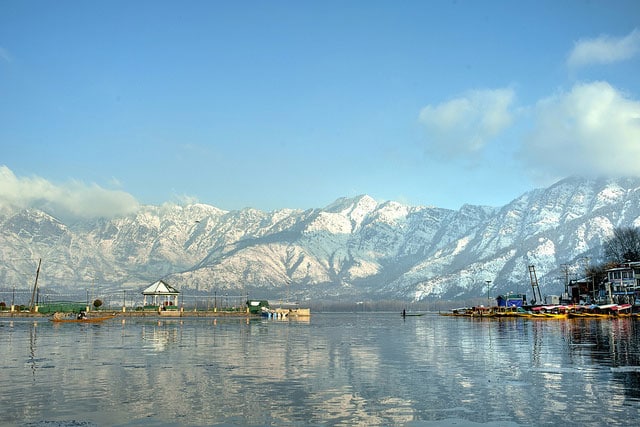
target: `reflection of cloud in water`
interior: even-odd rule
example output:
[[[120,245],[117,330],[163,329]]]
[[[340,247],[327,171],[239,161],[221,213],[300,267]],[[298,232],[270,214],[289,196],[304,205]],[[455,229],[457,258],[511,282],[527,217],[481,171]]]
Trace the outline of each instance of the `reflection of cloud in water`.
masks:
[[[7,337],[25,346],[10,345],[0,348],[9,378],[29,376],[33,361],[40,370],[43,366],[38,356],[46,355],[48,364],[55,367],[33,381],[12,382],[6,398],[12,405],[12,421],[34,413],[78,413],[77,419],[100,420],[100,425],[127,425],[132,419],[146,425],[208,425],[219,423],[234,425],[394,425],[441,427],[448,426],[518,426],[512,419],[527,425],[532,418],[541,424],[552,424],[570,411],[573,425],[601,425],[606,419],[627,419],[636,415],[638,398],[638,333],[634,322],[580,322],[471,321],[432,316],[401,323],[399,319],[369,315],[315,316],[310,324],[220,319],[161,320],[129,319],[119,327],[112,323],[89,327],[60,327],[40,323],[31,349],[27,346],[35,328],[22,321]],[[62,393],[47,392],[55,388]]]
[[[415,322],[412,326],[416,345],[406,347],[407,362],[416,374],[429,380],[419,386],[425,393],[425,406],[439,407],[443,404],[434,396],[447,395],[468,405],[482,401],[504,401],[506,395],[511,404],[509,411],[524,419],[531,402],[524,397],[521,390],[528,386],[544,389],[536,396],[535,407],[549,414],[566,412],[571,406],[569,402],[584,401],[605,403],[602,396],[618,393],[623,396],[631,393],[622,386],[615,392],[613,386],[602,382],[603,373],[602,366],[615,365],[610,370],[621,378],[620,384],[627,383],[628,389],[635,389],[632,376],[640,372],[639,362],[633,322],[613,319],[602,322],[536,322],[519,320],[494,322],[447,318],[439,318],[433,322]],[[634,366],[615,371],[617,363]]]
[[[179,335],[176,326],[171,327],[159,321],[157,325],[151,326],[146,325],[142,327],[142,340],[145,344],[145,348],[150,348],[157,352],[161,352],[166,350],[169,343],[174,343],[178,341]]]
[[[377,348],[365,346],[352,346],[350,355],[355,366],[357,366],[360,371],[376,376],[380,374],[379,350]]]
[[[47,420],[36,422],[23,424],[24,427],[96,427],[99,425],[89,422],[85,421],[69,420],[60,420],[52,421]]]
[[[482,423],[473,422],[465,419],[450,418],[446,419],[433,421],[414,421],[406,423],[406,427],[458,427],[462,426],[469,427],[517,427],[522,425],[515,422],[507,421],[502,421]]]
[[[319,401],[314,406],[313,413],[322,414],[321,422],[333,425],[398,425],[405,424],[413,419],[415,414],[410,401],[406,401],[395,397],[385,397],[375,402],[365,399],[361,396],[344,390],[328,390],[314,396],[314,400]]]

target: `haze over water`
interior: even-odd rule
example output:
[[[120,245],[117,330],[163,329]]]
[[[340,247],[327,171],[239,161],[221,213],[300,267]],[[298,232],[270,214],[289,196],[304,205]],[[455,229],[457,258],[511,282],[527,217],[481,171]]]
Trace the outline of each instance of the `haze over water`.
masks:
[[[422,426],[465,425],[636,425],[640,414],[640,324],[636,319],[576,320],[478,320],[430,315],[402,319],[399,313],[367,313],[313,314],[309,322],[235,318],[117,319],[98,324],[54,324],[46,320],[0,318],[0,359],[3,365],[2,425],[108,425],[131,426],[176,425],[399,425]]]

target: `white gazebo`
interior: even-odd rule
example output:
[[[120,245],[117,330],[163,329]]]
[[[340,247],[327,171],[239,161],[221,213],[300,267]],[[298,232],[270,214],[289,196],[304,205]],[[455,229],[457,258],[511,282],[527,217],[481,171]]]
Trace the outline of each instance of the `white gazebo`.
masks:
[[[174,288],[162,280],[158,280],[143,290],[143,305],[147,307],[147,297],[151,297],[150,304],[156,306],[173,306],[177,307],[178,303],[178,298],[179,292]]]

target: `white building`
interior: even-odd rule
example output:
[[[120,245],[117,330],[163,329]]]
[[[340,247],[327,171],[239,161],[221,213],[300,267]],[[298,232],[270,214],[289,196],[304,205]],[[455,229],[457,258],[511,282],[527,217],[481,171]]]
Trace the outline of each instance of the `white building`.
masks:
[[[607,270],[607,291],[612,302],[620,304],[625,303],[640,304],[640,262],[630,262],[622,264],[618,267]]]
[[[174,288],[162,280],[158,280],[143,290],[143,306],[169,307],[173,307],[177,308],[179,291]],[[147,301],[149,296],[149,302]]]

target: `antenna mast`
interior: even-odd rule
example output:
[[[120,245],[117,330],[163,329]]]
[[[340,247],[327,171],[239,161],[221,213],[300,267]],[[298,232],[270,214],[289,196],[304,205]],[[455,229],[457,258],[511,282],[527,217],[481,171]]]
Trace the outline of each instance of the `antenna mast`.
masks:
[[[531,285],[533,293],[533,304],[534,304],[539,301],[542,302],[542,299],[538,283],[537,275],[536,274],[534,265],[529,265],[529,270]],[[537,292],[537,299],[536,296],[536,290]]]
[[[35,297],[37,289],[38,279],[40,271],[41,265],[41,259],[40,257],[37,269],[35,281],[31,299],[29,307],[29,311],[34,311]]]

